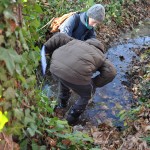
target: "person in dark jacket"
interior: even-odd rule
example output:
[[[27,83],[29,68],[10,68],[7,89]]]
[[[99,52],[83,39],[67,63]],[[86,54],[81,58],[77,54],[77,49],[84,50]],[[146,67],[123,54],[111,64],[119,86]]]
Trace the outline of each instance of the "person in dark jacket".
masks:
[[[62,23],[59,28],[61,34],[62,33],[63,33],[69,36],[79,40],[84,41],[92,38],[96,38],[96,32],[95,34],[94,28],[97,24],[103,21],[105,17],[105,8],[100,4],[96,4],[91,7],[85,12],[81,13],[75,13],[75,14],[71,16]],[[45,48],[43,45],[41,52],[41,58],[42,74],[45,75],[45,72],[47,64],[45,54]]]
[[[105,11],[104,7],[100,4],[95,4],[86,11],[88,12],[78,13],[77,13],[73,15],[64,21],[65,22],[61,24],[59,28],[60,32],[70,36],[76,39],[84,41],[91,38],[96,38],[96,34],[94,30],[94,27],[99,23],[103,21],[105,17]]]
[[[104,47],[102,43],[98,40],[93,38],[85,41],[77,40],[73,38],[62,33],[58,33],[53,36],[44,44],[46,49],[46,53],[50,54],[51,58],[50,71],[52,74],[58,81],[60,85],[59,102],[57,109],[64,109],[67,107],[68,101],[70,97],[70,90],[71,90],[78,94],[79,98],[71,108],[68,113],[66,119],[69,125],[74,125],[78,120],[80,116],[83,112],[92,96],[94,94],[95,88],[104,86],[105,85],[113,80],[116,74],[116,71],[114,67],[104,54]],[[91,78],[96,71],[100,71],[100,74],[93,78]]]

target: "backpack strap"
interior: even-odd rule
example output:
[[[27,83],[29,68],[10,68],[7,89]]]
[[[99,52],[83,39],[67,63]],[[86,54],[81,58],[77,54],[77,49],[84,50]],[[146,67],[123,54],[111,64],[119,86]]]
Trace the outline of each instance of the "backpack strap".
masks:
[[[80,20],[80,14],[79,16],[80,12],[78,12],[74,14],[75,18],[75,29],[74,27],[73,32],[75,32],[75,31],[78,27]]]

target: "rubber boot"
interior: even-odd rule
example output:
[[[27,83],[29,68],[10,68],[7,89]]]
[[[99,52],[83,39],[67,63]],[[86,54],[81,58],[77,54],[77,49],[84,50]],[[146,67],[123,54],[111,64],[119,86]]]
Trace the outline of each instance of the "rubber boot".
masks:
[[[66,118],[66,120],[67,120],[69,125],[73,126],[77,124],[79,120],[80,115],[83,113],[83,110],[79,109],[81,110],[77,109],[73,109],[73,107],[72,107],[69,112]]]
[[[60,104],[59,105],[64,108],[66,108],[68,105],[68,99],[60,99],[60,103],[59,101]]]

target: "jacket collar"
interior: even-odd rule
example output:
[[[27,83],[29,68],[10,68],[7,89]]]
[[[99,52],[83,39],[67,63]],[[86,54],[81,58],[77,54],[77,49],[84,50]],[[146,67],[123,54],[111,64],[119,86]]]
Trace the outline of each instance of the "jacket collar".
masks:
[[[87,24],[88,25],[87,23],[88,19],[86,12],[82,12],[84,13],[80,13],[80,19],[81,21],[87,28],[88,29],[90,30],[94,28],[92,27],[93,28],[88,28]]]

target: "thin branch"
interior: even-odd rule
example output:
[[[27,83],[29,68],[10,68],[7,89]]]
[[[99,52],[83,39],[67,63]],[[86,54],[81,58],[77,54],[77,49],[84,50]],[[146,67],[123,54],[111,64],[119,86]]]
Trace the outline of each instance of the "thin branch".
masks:
[[[5,135],[6,134],[2,133],[4,139],[6,143],[5,142],[4,150],[5,150],[6,146],[9,145],[7,146],[11,149],[12,148],[13,149],[9,141]],[[6,150],[7,150],[7,149],[6,148]]]
[[[37,30],[39,31],[46,27],[47,26],[51,24],[54,19],[54,16],[49,22],[39,29]]]
[[[104,144],[108,143],[108,140],[110,136],[113,132],[115,130],[112,130],[109,134],[104,143],[106,143]]]
[[[17,8],[17,14],[19,26],[22,27],[22,22],[23,18],[22,13],[22,5],[20,3]]]

